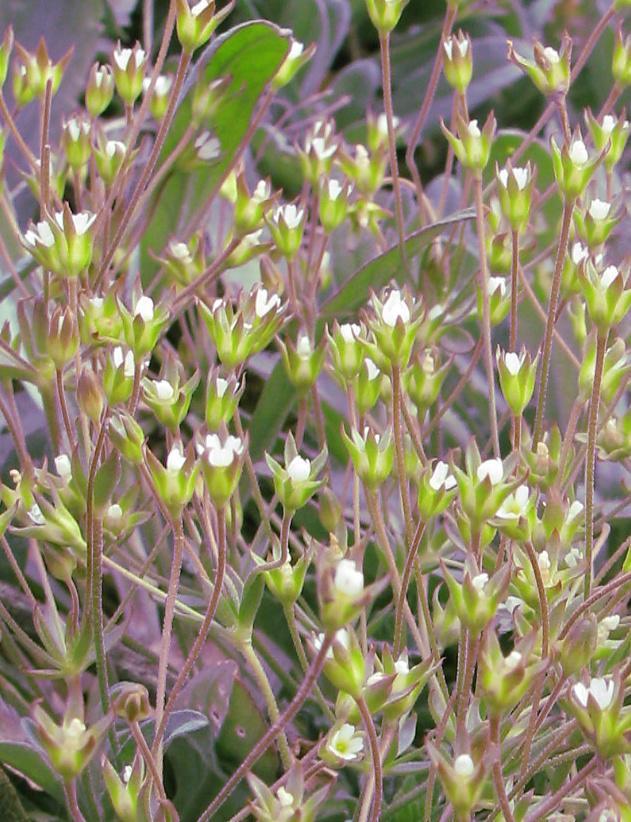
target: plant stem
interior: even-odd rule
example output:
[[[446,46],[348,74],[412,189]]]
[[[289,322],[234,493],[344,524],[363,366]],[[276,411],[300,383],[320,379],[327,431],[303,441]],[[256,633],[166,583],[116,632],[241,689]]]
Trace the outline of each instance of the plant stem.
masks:
[[[304,703],[323,668],[327,653],[333,640],[333,635],[326,635],[318,652],[312,661],[296,694],[281,716],[258,741],[233,774],[225,783],[219,792],[199,818],[198,822],[206,822],[214,818],[217,811],[231,794],[237,785],[271,744],[281,731],[296,715]]]
[[[64,783],[64,792],[69,812],[73,822],[85,822],[85,819],[78,805],[77,794],[76,780],[72,779]]]
[[[594,771],[598,764],[598,760],[595,756],[591,761],[586,764],[576,775],[561,786],[552,796],[535,806],[534,810],[525,817],[525,822],[533,822],[546,818],[547,814],[556,809],[563,799],[580,785]]]
[[[487,264],[482,183],[481,174],[476,174],[474,181],[474,192],[480,268],[480,286],[482,293],[482,304],[483,308],[482,329],[484,348],[484,354],[489,396],[490,425],[494,456],[499,457],[500,453],[495,394],[495,378],[492,348],[488,264]]]
[[[402,399],[400,366],[392,365],[392,406],[393,430],[398,479],[407,545],[410,545],[412,535],[411,531],[412,525],[411,509],[405,464],[405,450],[403,436],[401,416]]]
[[[543,416],[544,415],[552,349],[552,340],[558,305],[562,272],[568,245],[571,222],[574,206],[574,199],[566,199],[564,205],[560,237],[553,276],[544,338],[538,397],[533,438],[533,449],[535,449],[543,434]]]
[[[520,247],[519,246],[519,230],[513,230],[511,235],[512,239],[512,254],[511,277],[511,303],[509,333],[509,351],[516,352],[518,329],[518,286],[519,264]]]
[[[598,414],[606,348],[608,336],[608,331],[598,333],[596,347],[596,357],[592,390],[588,413],[587,448],[585,468],[585,543],[586,569],[584,583],[584,594],[585,600],[590,596],[593,574],[594,518],[594,498],[595,482],[596,448]]]
[[[514,818],[506,793],[502,768],[500,730],[500,721],[498,717],[492,717],[490,720],[490,731],[491,741],[496,748],[494,755],[492,771],[494,784],[498,801],[501,807],[505,822],[514,822]]]
[[[395,623],[393,650],[393,655],[396,660],[401,653],[403,638],[403,606],[407,597],[407,592],[414,563],[426,523],[420,520],[407,554],[402,576],[401,581],[401,592],[396,604]],[[425,596],[424,592],[419,592],[419,596]]]
[[[362,810],[359,817],[364,819],[364,808],[369,809],[372,796],[372,808],[370,818],[371,822],[377,822],[380,818],[383,793],[383,781],[380,749],[373,718],[364,698],[360,696],[356,701],[368,738],[371,752],[372,772],[374,779],[374,796],[372,790],[368,790],[369,784],[372,788],[371,780],[367,781],[362,799]]]

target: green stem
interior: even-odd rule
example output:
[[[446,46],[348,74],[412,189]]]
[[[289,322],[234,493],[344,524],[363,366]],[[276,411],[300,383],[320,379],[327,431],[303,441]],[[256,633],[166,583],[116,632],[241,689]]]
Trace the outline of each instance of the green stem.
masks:
[[[396,605],[393,653],[395,660],[400,655],[403,642],[403,606],[407,597],[407,592],[419,545],[424,531],[425,525],[424,521],[419,521],[412,543],[407,554],[402,576],[401,581],[401,592]],[[419,592],[419,596],[424,596],[424,592]]]
[[[514,822],[514,818],[506,793],[503,775],[501,755],[500,726],[499,718],[493,716],[490,720],[490,731],[491,741],[495,746],[493,765],[493,779],[498,801],[501,807],[505,822]]]
[[[371,822],[377,822],[380,818],[383,795],[383,780],[380,748],[372,715],[364,698],[360,696],[356,701],[370,745],[373,780],[367,781],[362,801],[362,812],[364,807],[369,808],[372,796],[372,808],[370,818]],[[374,783],[374,795],[372,788]]]

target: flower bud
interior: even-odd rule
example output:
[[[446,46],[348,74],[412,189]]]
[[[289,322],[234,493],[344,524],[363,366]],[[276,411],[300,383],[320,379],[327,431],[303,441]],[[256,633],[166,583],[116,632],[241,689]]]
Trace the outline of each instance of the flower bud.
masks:
[[[490,304],[490,314],[491,324],[494,326],[501,324],[506,317],[510,309],[510,296],[507,285],[507,280],[503,277],[490,277],[488,284]],[[478,315],[482,318],[482,292],[478,287],[477,294],[477,307]]]
[[[128,462],[134,465],[140,465],[143,461],[143,448],[145,440],[145,436],[139,424],[127,412],[119,412],[113,415],[109,422],[108,431],[110,441]]]
[[[502,212],[514,231],[523,231],[527,226],[529,221],[532,198],[532,193],[534,186],[534,176],[529,162],[525,167],[513,167],[508,160],[505,168],[499,169],[496,165],[496,175],[498,182],[498,195]]]
[[[486,640],[480,656],[479,683],[481,694],[490,716],[499,717],[510,712],[527,691],[535,675],[541,668],[542,664],[527,665],[531,642],[524,643],[522,649],[514,649],[507,656],[503,655],[495,630],[489,630],[486,634]]]
[[[620,270],[612,264],[599,273],[590,260],[580,267],[578,274],[581,290],[587,306],[592,321],[602,335],[620,323],[631,307],[631,289],[625,289],[625,280]]]
[[[72,213],[66,202],[63,209],[55,213],[54,218],[50,217],[36,224],[31,223],[23,238],[25,247],[44,268],[62,277],[75,278],[87,269],[91,262],[93,251],[93,237],[91,227],[97,216],[89,212]]]
[[[577,137],[573,138],[569,146],[565,142],[560,150],[555,140],[551,138],[551,145],[554,174],[561,192],[568,201],[573,200],[583,194],[600,160],[599,155],[591,159],[579,131]]]
[[[215,0],[199,0],[191,8],[187,0],[177,0],[176,7],[177,11],[176,24],[178,38],[184,52],[191,54],[208,41],[215,30],[233,9],[235,2],[231,2],[219,12],[215,13]]]
[[[457,483],[455,477],[449,473],[449,466],[444,462],[438,461],[433,468],[429,468],[423,471],[419,482],[418,501],[419,513],[423,521],[426,522],[445,511],[455,496],[455,488]]]
[[[587,245],[591,249],[603,244],[615,226],[619,222],[619,218],[610,215],[611,209],[611,203],[597,199],[593,199],[584,215],[579,209],[574,211],[574,220],[578,235]]]
[[[333,161],[339,147],[340,141],[335,132],[334,121],[318,119],[307,133],[304,142],[304,148],[297,147],[298,154],[305,179],[315,188],[319,186],[330,177]],[[331,209],[331,214],[334,214],[335,209]],[[336,200],[335,195],[329,199]]]
[[[450,144],[458,160],[464,167],[469,168],[478,173],[482,172],[488,163],[496,127],[496,121],[491,111],[481,131],[476,120],[472,120],[467,123],[459,114],[456,118],[456,136],[449,130],[441,119],[441,130]]]
[[[627,355],[625,342],[620,338],[615,338],[605,352],[601,382],[601,396],[603,404],[610,405],[631,370],[631,364]],[[591,396],[593,386],[596,354],[596,341],[595,336],[593,332],[588,340],[582,360],[579,372],[578,382],[581,399],[586,402]]]
[[[133,48],[122,48],[119,42],[112,55],[112,69],[117,92],[127,106],[132,106],[142,92],[144,75],[146,70],[146,54],[137,42]]]
[[[324,335],[319,344],[313,348],[308,335],[302,334],[298,339],[295,345],[288,341],[284,343],[279,339],[277,343],[281,351],[281,358],[290,382],[301,394],[306,393],[314,384],[322,368],[326,352],[326,339]]]
[[[363,436],[353,427],[350,438],[342,429],[342,437],[357,474],[367,488],[374,491],[391,475],[394,462],[394,448],[391,433],[388,429],[383,435],[375,434],[369,427],[365,427]]]
[[[53,64],[49,56],[44,38],[42,36],[34,54],[27,51],[19,43],[15,43],[16,58],[14,63],[13,84],[14,100],[19,107],[24,106],[36,98],[43,98],[46,93],[47,86],[50,80],[52,95],[56,94],[66,67],[72,55],[72,48],[67,52],[58,63]]]
[[[368,13],[371,20],[380,35],[386,35],[393,31],[397,25],[403,11],[409,0],[365,0]]]
[[[312,462],[308,459],[303,458],[298,454],[294,438],[290,433],[287,437],[285,444],[285,469],[266,453],[265,458],[273,477],[275,491],[286,512],[291,514],[305,505],[314,493],[322,486],[322,482],[315,479],[321,471],[328,457],[326,449],[321,452]]]
[[[460,30],[456,35],[452,35],[443,41],[443,70],[448,83],[460,94],[464,96],[472,77],[473,65],[471,39]]]
[[[57,369],[61,369],[74,358],[79,346],[79,335],[75,315],[69,307],[64,308],[57,306],[54,310],[48,326],[48,336],[46,344],[46,349]]]
[[[61,139],[61,146],[65,154],[68,164],[74,171],[78,171],[86,165],[90,157],[91,151],[91,127],[90,120],[85,116],[78,115],[65,122],[64,121]]]
[[[124,143],[118,140],[102,140],[100,137],[97,147],[93,149],[93,153],[98,172],[106,185],[111,186],[117,178],[120,173],[126,158],[126,147]]]
[[[323,228],[326,233],[331,233],[343,223],[347,216],[349,207],[349,202],[350,186],[348,182],[341,184],[338,180],[325,178],[320,185],[319,210],[319,218]]]
[[[486,783],[486,770],[483,757],[476,763],[468,753],[461,753],[451,762],[431,741],[427,740],[425,744],[431,761],[436,769],[447,798],[453,809],[455,818],[459,820],[470,819],[473,811],[480,798]]]
[[[519,355],[513,352],[501,352],[498,346],[496,357],[498,366],[500,386],[507,404],[515,416],[521,415],[529,403],[534,391],[536,375],[538,355],[532,360],[530,355],[524,347]]]
[[[81,718],[67,714],[61,725],[57,725],[37,703],[33,710],[33,719],[35,732],[50,761],[54,771],[67,781],[74,779],[84,770],[95,752],[98,744],[112,721],[111,716],[107,716],[88,729]]]
[[[229,435],[222,442],[217,434],[209,434],[196,444],[197,453],[200,458],[205,484],[211,499],[217,508],[223,508],[235,492],[241,475],[244,451],[244,444],[240,438]]]
[[[563,38],[560,53],[551,47],[545,47],[537,41],[534,46],[534,62],[526,59],[519,55],[514,51],[512,42],[509,42],[509,60],[522,69],[528,75],[539,91],[548,96],[558,94],[565,95],[569,89],[571,73],[571,62],[572,41],[566,34]]]
[[[123,304],[119,303],[119,310],[123,326],[123,331],[126,343],[133,352],[136,359],[140,360],[153,351],[164,329],[170,321],[169,309],[165,306],[154,306],[153,299],[143,294],[136,301],[132,314]]]
[[[169,75],[159,75],[156,79],[153,90],[150,97],[149,108],[152,116],[158,121],[162,120],[166,113],[169,101],[170,92],[173,82],[173,77]],[[143,81],[143,92],[148,93],[150,86],[151,80],[148,76]]]
[[[76,396],[80,410],[96,423],[100,422],[104,406],[104,399],[102,387],[97,377],[91,367],[87,366],[83,368],[78,380]]]
[[[327,653],[323,670],[324,674],[335,687],[347,693],[355,699],[361,697],[366,675],[366,668],[364,655],[353,632],[343,628],[336,631],[332,645]],[[315,649],[319,650],[323,638],[322,634],[314,640]]]
[[[631,35],[623,36],[622,26],[617,33],[612,56],[612,72],[615,82],[623,89],[631,84]]]
[[[157,459],[149,449],[145,449],[145,458],[158,496],[173,516],[179,516],[184,508],[190,501],[194,492],[199,468],[190,452],[188,456],[184,455],[181,443],[176,442],[169,452],[165,466]]]
[[[101,65],[95,63],[91,66],[85,93],[85,102],[86,108],[91,117],[96,118],[102,114],[109,106],[113,97],[115,86],[114,78],[112,70],[109,65]]]
[[[145,378],[142,383],[144,402],[153,412],[159,422],[173,433],[177,433],[188,412],[191,402],[193,393],[199,381],[199,375],[196,371],[190,380],[180,386],[180,376],[177,369],[171,368],[166,379],[154,381]]]
[[[631,124],[626,120],[624,110],[617,119],[613,114],[605,114],[599,123],[588,109],[585,115],[588,127],[594,143],[595,149],[599,152],[605,151],[604,164],[607,171],[611,171],[619,161],[623,154],[631,129]]]
[[[374,406],[379,398],[383,384],[384,378],[381,371],[369,357],[365,357],[362,367],[355,381],[354,390],[355,400],[359,414],[362,416],[369,412]]]
[[[311,555],[308,553],[303,555],[293,564],[288,561],[276,568],[263,572],[266,584],[271,594],[285,606],[292,606],[301,595],[307,571],[311,562]],[[253,554],[254,561],[260,561],[257,555]]]
[[[465,568],[463,583],[458,583],[442,564],[444,578],[448,588],[454,609],[460,621],[464,625],[475,635],[479,634],[488,624],[495,615],[500,603],[505,598],[510,578],[510,569],[507,565],[490,579],[487,573],[477,573],[473,566]]]
[[[115,714],[120,718],[124,719],[128,722],[140,722],[148,718],[152,715],[152,710],[147,689],[144,685],[138,683],[122,682],[116,685],[112,690],[112,708]]]
[[[272,81],[271,86],[274,91],[278,90],[289,84],[301,69],[311,58],[315,52],[316,46],[314,42],[305,50],[304,44],[292,38],[290,42],[290,46],[286,57]]]
[[[228,424],[234,417],[239,402],[245,388],[245,377],[238,383],[234,375],[224,378],[220,376],[218,371],[214,369],[209,372],[206,391],[205,416],[206,425],[210,431],[217,431],[224,425]]]
[[[145,771],[143,756],[137,755],[133,766],[125,765],[120,777],[108,760],[103,756],[102,763],[103,778],[108,795],[117,818],[123,822],[136,822],[139,818],[139,811],[138,806],[141,788],[144,783]]]
[[[267,220],[267,224],[278,251],[290,261],[295,257],[301,245],[305,221],[305,209],[299,209],[294,203],[276,208],[271,219]]]
[[[259,180],[253,191],[249,191],[244,174],[239,174],[236,179],[236,195],[234,203],[234,220],[236,235],[238,236],[250,234],[263,226],[264,218],[276,198],[272,193],[270,181],[266,180]]]
[[[408,363],[421,321],[421,317],[412,320],[412,312],[417,313],[418,308],[407,294],[391,287],[382,293],[383,302],[373,293],[371,300],[372,315],[369,320],[369,327],[375,340],[374,344],[363,343],[371,357],[382,370],[390,371],[394,367],[404,368]]]
[[[414,360],[404,375],[404,383],[408,395],[416,407],[421,418],[437,401],[441,388],[449,370],[450,362],[446,363],[443,367],[437,369],[435,355],[431,349],[426,349],[419,360]]]
[[[354,204],[354,208],[350,212],[351,216],[355,216],[358,220],[360,226],[365,227],[370,223],[370,214],[384,215],[376,203],[372,203],[372,197],[382,186],[385,176],[387,165],[387,153],[383,148],[369,153],[366,147],[358,143],[354,148],[354,156],[349,155],[345,150],[340,150],[338,154],[338,160],[343,172],[354,185],[357,191],[367,199]]]
[[[339,325],[335,320],[332,335],[327,329],[325,334],[328,338],[333,368],[342,383],[350,381],[360,373],[365,357],[365,352],[360,340],[365,335],[365,329],[361,325],[353,323],[346,323]]]
[[[504,466],[501,459],[491,459],[481,462],[475,444],[471,444],[467,452],[467,469],[466,473],[456,466],[452,465],[452,470],[455,476],[459,487],[461,508],[476,531],[485,521],[493,517],[512,490],[511,485],[504,481]]]

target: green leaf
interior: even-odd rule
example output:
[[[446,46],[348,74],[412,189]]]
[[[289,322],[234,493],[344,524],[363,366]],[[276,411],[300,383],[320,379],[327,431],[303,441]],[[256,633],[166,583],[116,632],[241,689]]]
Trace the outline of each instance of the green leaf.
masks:
[[[207,128],[219,141],[222,150],[219,159],[192,173],[172,171],[158,196],[158,200],[148,206],[153,215],[144,237],[142,248],[142,275],[145,286],[152,278],[158,265],[149,255],[149,251],[159,253],[171,236],[198,212],[219,187],[232,167],[248,129],[257,103],[268,83],[276,74],[288,51],[289,39],[275,26],[265,22],[253,22],[237,27],[215,41],[203,55],[180,103],[161,155],[161,163],[167,159],[190,125],[194,84],[200,81],[207,85],[218,79],[229,77],[231,82],[215,115],[200,127],[200,132]]]
[[[251,632],[261,600],[264,588],[264,579],[263,574],[257,573],[252,573],[246,582],[243,591],[239,612],[238,622],[240,630],[248,630]]]
[[[265,383],[260,396],[248,430],[250,455],[254,462],[262,458],[263,452],[267,450],[281,428],[294,403],[296,396],[295,390],[287,378],[285,370],[280,360]]]

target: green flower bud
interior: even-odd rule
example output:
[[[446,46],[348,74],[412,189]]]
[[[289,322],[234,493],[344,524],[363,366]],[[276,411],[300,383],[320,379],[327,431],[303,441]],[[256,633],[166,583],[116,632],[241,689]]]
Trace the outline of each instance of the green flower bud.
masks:
[[[624,151],[631,129],[631,124],[626,120],[624,110],[617,119],[613,114],[605,114],[600,123],[594,118],[590,110],[586,110],[585,116],[596,150],[601,153],[605,151],[604,162],[607,171],[611,171],[619,161]]]
[[[217,431],[224,425],[226,425],[233,419],[241,397],[245,389],[245,377],[242,377],[240,385],[232,374],[227,378],[221,377],[217,371],[213,369],[209,373],[206,392],[205,415],[206,425],[210,431]]]
[[[362,144],[356,144],[354,148],[354,156],[349,155],[345,150],[340,149],[338,153],[338,161],[345,175],[354,185],[357,191],[367,199],[357,202],[349,212],[351,216],[355,217],[360,226],[365,227],[369,225],[371,218],[378,216],[383,216],[383,212],[376,203],[372,203],[372,197],[382,186],[385,176],[387,165],[387,151],[381,147],[377,150],[369,153],[368,149]]]
[[[565,143],[560,150],[555,140],[551,137],[551,147],[554,172],[560,191],[568,201],[574,200],[584,192],[600,160],[600,155],[590,159],[579,130],[578,136],[573,139],[569,146]]]
[[[103,756],[102,763],[102,773],[107,792],[117,818],[123,822],[139,822],[139,806],[140,792],[145,779],[145,768],[142,756],[136,755],[133,766],[128,765],[124,767],[120,777],[108,760]]]
[[[290,46],[286,56],[271,84],[271,88],[275,91],[279,90],[291,82],[296,75],[311,58],[315,52],[316,48],[315,42],[305,49],[304,44],[292,38],[290,42]]]
[[[265,582],[271,594],[285,606],[292,606],[301,595],[307,571],[311,562],[311,552],[304,554],[293,564],[288,561],[276,568],[263,572]],[[253,554],[256,563],[262,562],[257,554]],[[280,555],[278,551],[272,559],[276,559]]]
[[[236,490],[242,471],[244,448],[244,444],[240,438],[229,435],[222,442],[217,434],[209,434],[196,444],[197,453],[200,458],[205,485],[214,504],[219,509],[226,505]]]
[[[236,236],[246,235],[258,230],[263,226],[265,216],[269,211],[277,196],[272,194],[270,180],[259,180],[253,191],[250,193],[244,174],[240,173],[236,178],[236,189],[234,203],[234,222]]]
[[[169,101],[170,92],[173,82],[173,77],[169,75],[159,75],[156,79],[153,90],[150,97],[149,108],[152,116],[158,121],[162,120],[166,113]],[[149,92],[151,82],[151,78],[145,77],[143,81],[143,91],[145,94]]]
[[[199,468],[192,453],[185,456],[181,444],[177,441],[169,452],[166,462],[166,467],[162,465],[149,449],[145,449],[145,459],[151,475],[158,496],[173,516],[179,516],[184,508],[190,501],[194,492]]]
[[[39,705],[34,705],[33,716],[35,731],[39,740],[46,752],[53,768],[64,780],[71,780],[77,777],[85,768],[94,754],[99,742],[112,722],[112,716],[108,715],[88,729],[80,717],[66,714],[61,725],[57,725]]]
[[[128,462],[134,465],[140,465],[143,461],[143,448],[145,440],[144,432],[134,418],[125,412],[118,412],[109,420],[108,431],[110,441]]]
[[[57,306],[54,310],[48,326],[48,337],[46,343],[46,349],[57,369],[61,369],[73,359],[79,347],[79,334],[75,316],[69,307],[64,308]]]
[[[419,416],[424,415],[437,401],[440,391],[449,369],[450,361],[440,368],[436,369],[436,361],[434,353],[431,349],[426,349],[419,360],[414,360],[403,376],[403,381],[408,395],[416,407]]]
[[[118,140],[104,140],[99,137],[98,146],[93,149],[93,154],[99,174],[107,186],[111,186],[117,178],[120,173],[126,158],[127,152],[125,144]]]
[[[427,468],[421,475],[418,493],[418,504],[420,517],[425,522],[445,511],[455,496],[456,478],[449,473],[449,466],[444,462],[438,461],[433,469]]]
[[[11,52],[13,48],[14,40],[13,28],[9,25],[6,30],[2,41],[0,44],[0,89],[1,91],[6,80]]]
[[[469,168],[476,172],[481,173],[488,163],[496,127],[496,122],[492,112],[488,116],[482,130],[479,129],[478,120],[472,120],[467,123],[459,114],[456,118],[456,136],[449,130],[441,119],[441,130],[450,144],[458,160],[464,167]]]
[[[450,36],[443,41],[443,68],[446,80],[458,93],[464,95],[471,81],[473,66],[471,38],[460,30],[457,34]]]
[[[482,756],[476,764],[468,753],[461,753],[451,762],[431,741],[426,740],[425,745],[431,761],[436,769],[447,798],[453,809],[456,820],[470,819],[472,812],[479,800],[485,787],[486,781],[486,772],[485,761]]]
[[[264,457],[273,476],[275,491],[286,512],[291,513],[304,506],[323,483],[315,479],[321,471],[328,457],[326,448],[312,461],[302,457],[298,453],[293,435],[289,433],[285,442],[285,469],[268,454]]]
[[[371,20],[378,32],[382,35],[390,34],[398,24],[402,13],[409,0],[365,0],[368,13]]]
[[[130,722],[140,722],[148,718],[152,715],[152,711],[147,688],[140,683],[120,682],[115,685],[112,689],[112,708],[116,716]]]
[[[534,450],[525,446],[522,453],[528,465],[532,482],[543,489],[547,489],[554,485],[558,476],[562,439],[558,426],[553,426],[549,435],[544,436],[544,440],[539,442]]]
[[[514,488],[515,483],[509,484],[504,481],[504,466],[501,459],[488,459],[482,463],[474,443],[467,451],[467,473],[452,464],[452,469],[459,487],[461,508],[476,531],[486,520],[491,519]]]
[[[55,488],[51,490],[54,505],[39,494],[33,496],[33,503],[22,518],[25,526],[11,528],[15,533],[51,543],[57,546],[73,548],[82,558],[85,554],[86,546],[79,524],[63,503]]]
[[[177,35],[184,52],[190,54],[206,43],[216,29],[232,10],[235,2],[231,2],[219,12],[215,14],[216,6],[214,0],[199,0],[191,8],[187,0],[177,0],[176,5],[177,10],[176,23]]]
[[[111,102],[113,97],[115,86],[114,78],[112,70],[109,65],[101,65],[95,63],[91,66],[85,93],[85,104],[89,114],[94,118],[98,117],[107,109]]]
[[[461,623],[467,627],[473,635],[477,635],[484,629],[495,615],[500,604],[505,598],[508,588],[511,569],[507,566],[495,573],[490,580],[488,574],[484,572],[480,573],[472,566],[465,567],[463,582],[459,583],[448,571],[446,567],[441,563],[445,581],[449,590],[451,600],[455,611]]]
[[[505,658],[494,630],[486,632],[486,640],[480,655],[479,684],[484,702],[490,716],[498,718],[510,712],[524,695],[530,686],[534,676],[542,669],[542,663],[528,664],[532,641],[525,641],[520,649],[515,648]]]
[[[532,534],[536,521],[535,498],[530,496],[530,490],[527,485],[519,485],[504,501],[496,513],[494,519],[494,523],[500,531],[515,540],[528,541],[532,540]]]
[[[631,84],[631,35],[623,36],[622,27],[620,27],[617,33],[612,56],[612,72],[614,79],[619,86],[624,89]]]
[[[381,369],[388,372],[394,367],[405,368],[410,358],[413,346],[417,338],[417,333],[422,321],[421,317],[412,320],[412,312],[418,313],[418,308],[407,294],[395,288],[384,290],[382,303],[373,293],[371,301],[372,315],[369,320],[369,327],[374,339],[374,344],[363,343],[371,357]]]
[[[564,35],[560,53],[551,47],[545,47],[537,41],[534,46],[534,61],[528,60],[517,54],[514,50],[512,42],[508,43],[509,47],[508,58],[528,75],[539,91],[547,96],[560,94],[565,95],[569,89],[571,74],[571,59],[572,43],[569,36]]]
[[[331,233],[343,223],[347,216],[349,205],[350,186],[348,182],[341,184],[337,179],[323,179],[320,185],[319,210],[319,216],[320,222],[326,233]]]
[[[412,711],[423,689],[436,667],[430,658],[413,667],[409,666],[407,652],[403,652],[395,662],[388,649],[384,647],[383,656],[384,674],[386,678],[394,677],[389,684],[387,698],[381,709],[386,721],[397,721]]]
[[[631,454],[631,410],[625,413],[620,419],[615,418],[611,418],[606,422],[604,427],[599,434],[597,440],[597,445],[600,458],[615,461],[622,461],[628,459]]]
[[[300,209],[294,204],[276,207],[271,219],[267,219],[267,224],[278,251],[289,260],[294,259],[301,245],[305,221],[305,209]]]
[[[616,338],[606,350],[604,359],[601,386],[601,396],[604,404],[609,405],[612,401],[631,370],[631,364],[628,360],[624,339]],[[596,354],[596,343],[595,334],[591,333],[581,363],[578,380],[580,396],[586,402],[591,396],[593,385]]]
[[[68,164],[74,171],[77,171],[86,165],[91,155],[91,124],[89,119],[85,116],[78,115],[65,122],[64,121],[61,139],[61,147],[65,153]]]
[[[153,351],[163,331],[170,321],[170,310],[165,306],[154,306],[153,299],[143,294],[137,300],[132,313],[120,302],[118,306],[122,322],[125,341],[138,361]]]
[[[27,104],[36,98],[44,98],[49,80],[51,83],[51,89],[53,96],[57,92],[65,69],[72,55],[72,48],[67,52],[58,63],[53,64],[49,56],[44,38],[42,36],[34,54],[27,51],[19,43],[15,43],[16,57],[13,76],[13,91],[16,104],[21,107]]]
[[[625,289],[625,281],[621,272],[616,266],[610,265],[601,273],[597,272],[591,261],[587,261],[579,270],[578,275],[583,296],[593,323],[602,335],[620,323],[631,307],[631,289]]]
[[[391,475],[394,462],[394,448],[391,433],[388,429],[383,435],[376,434],[368,426],[364,428],[363,436],[353,427],[350,438],[342,428],[342,437],[357,474],[367,488],[374,491]]]
[[[519,355],[513,352],[502,352],[498,346],[496,357],[498,366],[500,386],[507,404],[515,416],[521,415],[529,403],[534,391],[536,376],[538,354],[533,361],[524,347]]]
[[[101,344],[120,341],[122,334],[122,322],[116,297],[112,290],[105,297],[95,296],[87,299],[82,294],[80,301],[79,327],[82,342],[87,345]]]
[[[180,378],[176,369],[171,369],[170,378],[155,381],[145,378],[142,383],[143,389],[143,399],[146,404],[153,412],[159,422],[168,429],[174,433],[178,431],[188,412],[191,402],[193,393],[199,382],[199,376],[197,372],[184,384],[180,386]]]
[[[308,336],[303,334],[299,337],[295,346],[291,342],[284,343],[279,339],[277,343],[281,352],[281,358],[288,377],[293,386],[302,394],[306,393],[315,383],[324,363],[327,341],[324,335],[317,346],[313,347]]]
[[[323,120],[319,119],[314,122],[313,126],[305,135],[304,150],[298,145],[297,150],[305,179],[315,188],[330,176],[334,158],[338,150],[340,141],[336,136],[334,123],[330,120]]]
[[[587,245],[591,249],[603,244],[615,226],[619,221],[619,217],[610,217],[611,203],[593,198],[585,215],[577,209],[574,213],[574,220],[578,235]]]
[[[92,259],[93,249],[93,237],[90,229],[97,215],[88,212],[72,213],[66,202],[63,210],[55,213],[54,218],[50,217],[36,224],[31,223],[23,238],[25,247],[44,268],[64,278],[76,278],[88,268]]]
[[[204,79],[196,83],[193,88],[192,107],[192,120],[194,124],[200,125],[213,119],[224,100],[225,95],[232,82],[230,76],[219,78],[209,83]]]
[[[356,699],[361,696],[366,676],[365,657],[353,632],[341,627],[335,634],[332,645],[326,655],[326,659],[323,670],[324,674],[335,687]],[[319,650],[324,635],[320,634],[314,641],[315,650]]]
[[[381,371],[369,357],[365,357],[363,364],[354,384],[354,392],[355,400],[359,414],[362,416],[369,412],[374,406],[378,400],[382,389],[384,378]]]
[[[507,285],[507,280],[503,277],[490,277],[488,283],[490,303],[490,312],[491,324],[494,326],[501,324],[506,317],[510,309],[510,296]],[[477,309],[479,317],[482,318],[482,293],[480,288],[477,289]]]
[[[530,163],[523,167],[513,167],[508,160],[505,168],[500,169],[496,165],[496,175],[498,183],[497,191],[502,212],[514,231],[522,231],[527,227],[529,220],[535,176],[532,171]]]
[[[597,648],[597,622],[594,614],[589,614],[574,623],[558,649],[558,657],[565,677],[571,677],[588,666]]]
[[[143,84],[146,68],[146,54],[137,42],[133,48],[122,48],[119,41],[112,55],[112,69],[117,92],[127,106],[132,106],[142,92]]]
[[[569,709],[576,719],[583,733],[596,750],[602,759],[606,760],[614,756],[631,752],[631,709],[623,707],[624,695],[624,688],[617,675],[613,677],[592,677],[587,686],[580,681],[571,688],[568,704]]]
[[[329,348],[332,359],[332,365],[337,378],[344,385],[360,373],[365,357],[365,349],[359,340],[365,336],[365,330],[362,325],[354,323],[347,323],[340,325],[335,321],[333,325],[333,334],[329,333],[328,328],[325,332],[329,342]]]
[[[252,808],[253,815],[260,822],[281,822],[299,819],[303,822],[314,822],[317,818],[317,810],[327,797],[329,792],[328,787],[324,786],[307,797],[305,795],[304,778],[301,764],[297,762],[290,769],[284,786],[279,787],[275,794],[267,786],[264,782],[251,773],[247,774],[247,780],[256,801]]]
[[[207,266],[203,237],[202,232],[197,232],[190,237],[189,242],[184,242],[173,239],[168,243],[164,256],[158,258],[159,262],[163,265],[170,279],[174,281],[175,287],[188,285],[205,271]]]
[[[96,423],[100,422],[104,406],[104,399],[102,387],[97,377],[91,367],[87,366],[83,368],[79,377],[76,394],[77,400],[80,410]]]

